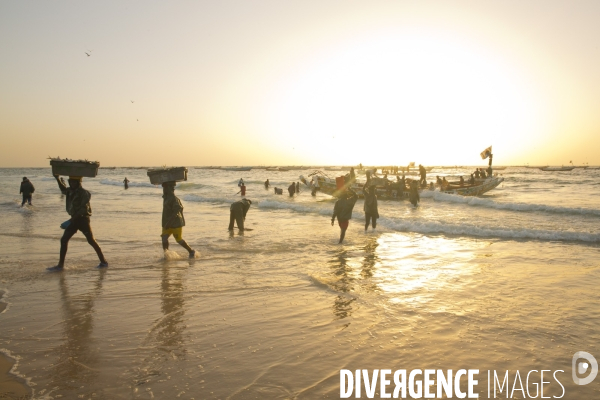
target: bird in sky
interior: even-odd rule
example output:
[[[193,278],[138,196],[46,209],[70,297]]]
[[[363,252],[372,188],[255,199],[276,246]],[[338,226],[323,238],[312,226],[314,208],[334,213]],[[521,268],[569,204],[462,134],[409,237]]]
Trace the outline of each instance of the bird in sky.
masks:
[[[88,50],[87,52],[84,52],[88,57],[92,55],[91,54],[92,50]]]
[[[133,99],[132,101],[131,99],[131,103],[134,103]]]

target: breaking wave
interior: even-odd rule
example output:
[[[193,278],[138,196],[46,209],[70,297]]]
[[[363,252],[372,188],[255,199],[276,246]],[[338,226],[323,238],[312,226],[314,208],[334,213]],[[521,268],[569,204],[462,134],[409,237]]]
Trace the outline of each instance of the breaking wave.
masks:
[[[575,241],[593,243],[600,243],[600,234],[584,232],[544,230],[515,228],[497,228],[467,224],[460,224],[444,223],[436,221],[422,221],[381,218],[379,221],[382,225],[394,230],[406,232],[413,232],[425,234],[441,234],[471,236],[486,238],[515,239],[543,240],[548,241]]]
[[[583,215],[593,215],[600,216],[600,209],[578,208],[554,206],[541,204],[519,203],[502,203],[489,199],[477,197],[467,197],[458,195],[443,193],[438,191],[432,192],[424,191],[420,196],[424,198],[432,198],[436,201],[465,204],[471,206],[486,207],[501,210],[508,210],[524,212],[538,211],[541,212],[568,214]]]

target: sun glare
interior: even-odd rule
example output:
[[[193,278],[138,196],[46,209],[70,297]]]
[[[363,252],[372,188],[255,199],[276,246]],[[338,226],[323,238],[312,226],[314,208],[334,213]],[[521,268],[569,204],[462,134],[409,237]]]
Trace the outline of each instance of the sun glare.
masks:
[[[535,115],[535,108],[521,78],[506,65],[478,49],[443,37],[404,33],[377,37],[340,48],[322,55],[287,80],[287,84],[280,88],[275,96],[272,118],[281,141],[291,141],[314,160],[331,160],[331,164],[354,164],[360,162],[367,164],[402,164],[414,161],[433,164],[478,162],[474,154],[493,143],[497,148],[515,146],[525,134],[531,136]]]

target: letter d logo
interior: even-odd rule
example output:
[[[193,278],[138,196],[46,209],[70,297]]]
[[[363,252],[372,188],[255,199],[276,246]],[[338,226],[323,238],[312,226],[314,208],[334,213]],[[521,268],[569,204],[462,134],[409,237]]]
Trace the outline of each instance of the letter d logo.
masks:
[[[594,380],[598,373],[598,364],[595,358],[591,354],[586,352],[581,351],[575,353],[572,360],[572,377],[575,384],[580,385],[586,385],[590,383]],[[589,375],[585,378],[579,378],[577,373],[582,374],[586,372],[591,365],[591,371]],[[578,359],[584,359],[588,362],[582,362],[577,364]]]

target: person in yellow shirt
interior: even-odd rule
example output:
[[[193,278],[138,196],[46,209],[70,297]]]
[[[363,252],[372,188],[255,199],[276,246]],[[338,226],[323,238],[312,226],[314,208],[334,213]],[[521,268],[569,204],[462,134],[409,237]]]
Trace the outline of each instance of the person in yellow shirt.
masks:
[[[195,258],[196,251],[191,248],[182,237],[182,229],[185,224],[185,220],[183,214],[183,206],[179,198],[174,193],[176,182],[167,182],[162,184],[163,190],[163,197],[162,230],[161,236],[162,238],[162,245],[164,250],[168,250],[169,246],[169,237],[173,235],[178,244],[179,244],[188,251],[190,258]]]

